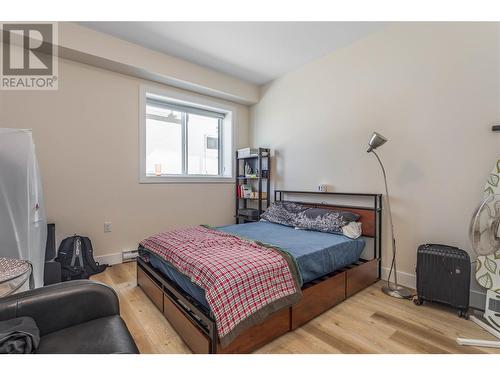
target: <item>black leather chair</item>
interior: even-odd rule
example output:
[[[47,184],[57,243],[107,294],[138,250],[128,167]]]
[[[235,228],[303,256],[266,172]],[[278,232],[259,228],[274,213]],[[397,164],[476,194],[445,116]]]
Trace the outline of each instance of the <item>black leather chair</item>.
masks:
[[[119,302],[115,290],[101,283],[87,280],[76,280],[48,286],[16,294],[0,299],[0,320],[6,320],[22,316],[29,316],[33,318],[39,327],[41,339],[37,353],[44,354],[70,353],[74,354],[85,353],[90,354],[113,353],[125,353],[134,354],[139,353],[136,345],[119,313]]]

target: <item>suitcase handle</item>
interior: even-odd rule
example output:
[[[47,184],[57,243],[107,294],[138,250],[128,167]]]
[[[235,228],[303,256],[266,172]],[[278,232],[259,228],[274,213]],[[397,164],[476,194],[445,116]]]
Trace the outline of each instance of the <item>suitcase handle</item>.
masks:
[[[431,247],[443,247],[447,248],[460,250],[460,248],[453,246],[441,244],[429,243],[431,244],[427,244],[424,246]]]

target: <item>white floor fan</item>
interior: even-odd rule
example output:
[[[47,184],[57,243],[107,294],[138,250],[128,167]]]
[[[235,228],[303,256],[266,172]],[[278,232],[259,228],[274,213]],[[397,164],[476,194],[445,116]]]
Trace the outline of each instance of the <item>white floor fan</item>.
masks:
[[[476,279],[480,285],[487,289],[484,318],[485,322],[474,316],[469,317],[472,321],[498,339],[497,341],[483,340],[463,338],[457,338],[457,342],[462,345],[467,345],[500,348],[500,235],[499,231],[500,227],[500,194],[495,194],[493,190],[487,186],[486,192],[490,194],[484,199],[475,212],[472,218],[470,228],[470,237],[473,249],[478,255],[476,262]],[[500,178],[495,180],[497,186]]]

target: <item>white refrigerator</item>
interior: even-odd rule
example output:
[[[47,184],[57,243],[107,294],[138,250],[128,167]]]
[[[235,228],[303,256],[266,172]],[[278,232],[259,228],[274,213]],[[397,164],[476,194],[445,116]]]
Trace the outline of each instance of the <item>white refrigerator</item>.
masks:
[[[30,261],[33,267],[33,279],[35,288],[43,286],[43,280],[47,225],[39,169],[31,130],[23,129],[14,129],[0,128],[0,257],[15,258]]]

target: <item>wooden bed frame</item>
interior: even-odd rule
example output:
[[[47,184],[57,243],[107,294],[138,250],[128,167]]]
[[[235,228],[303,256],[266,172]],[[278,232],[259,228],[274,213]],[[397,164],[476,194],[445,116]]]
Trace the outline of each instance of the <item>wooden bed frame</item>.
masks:
[[[221,348],[218,340],[215,320],[208,309],[200,304],[173,282],[139,256],[137,263],[137,284],[163,314],[188,346],[195,353],[249,353],[291,330],[297,328],[380,279],[381,269],[382,196],[378,194],[344,193],[331,193],[276,190],[275,201],[285,200],[285,196],[313,195],[368,199],[374,203],[370,206],[342,205],[335,205],[323,203],[299,202],[311,207],[320,207],[330,209],[345,209],[359,214],[364,237],[373,238],[373,257],[369,259],[362,259],[342,269],[303,285],[301,300],[293,306],[279,310],[268,317],[264,322],[249,328],[242,333],[227,347]]]

